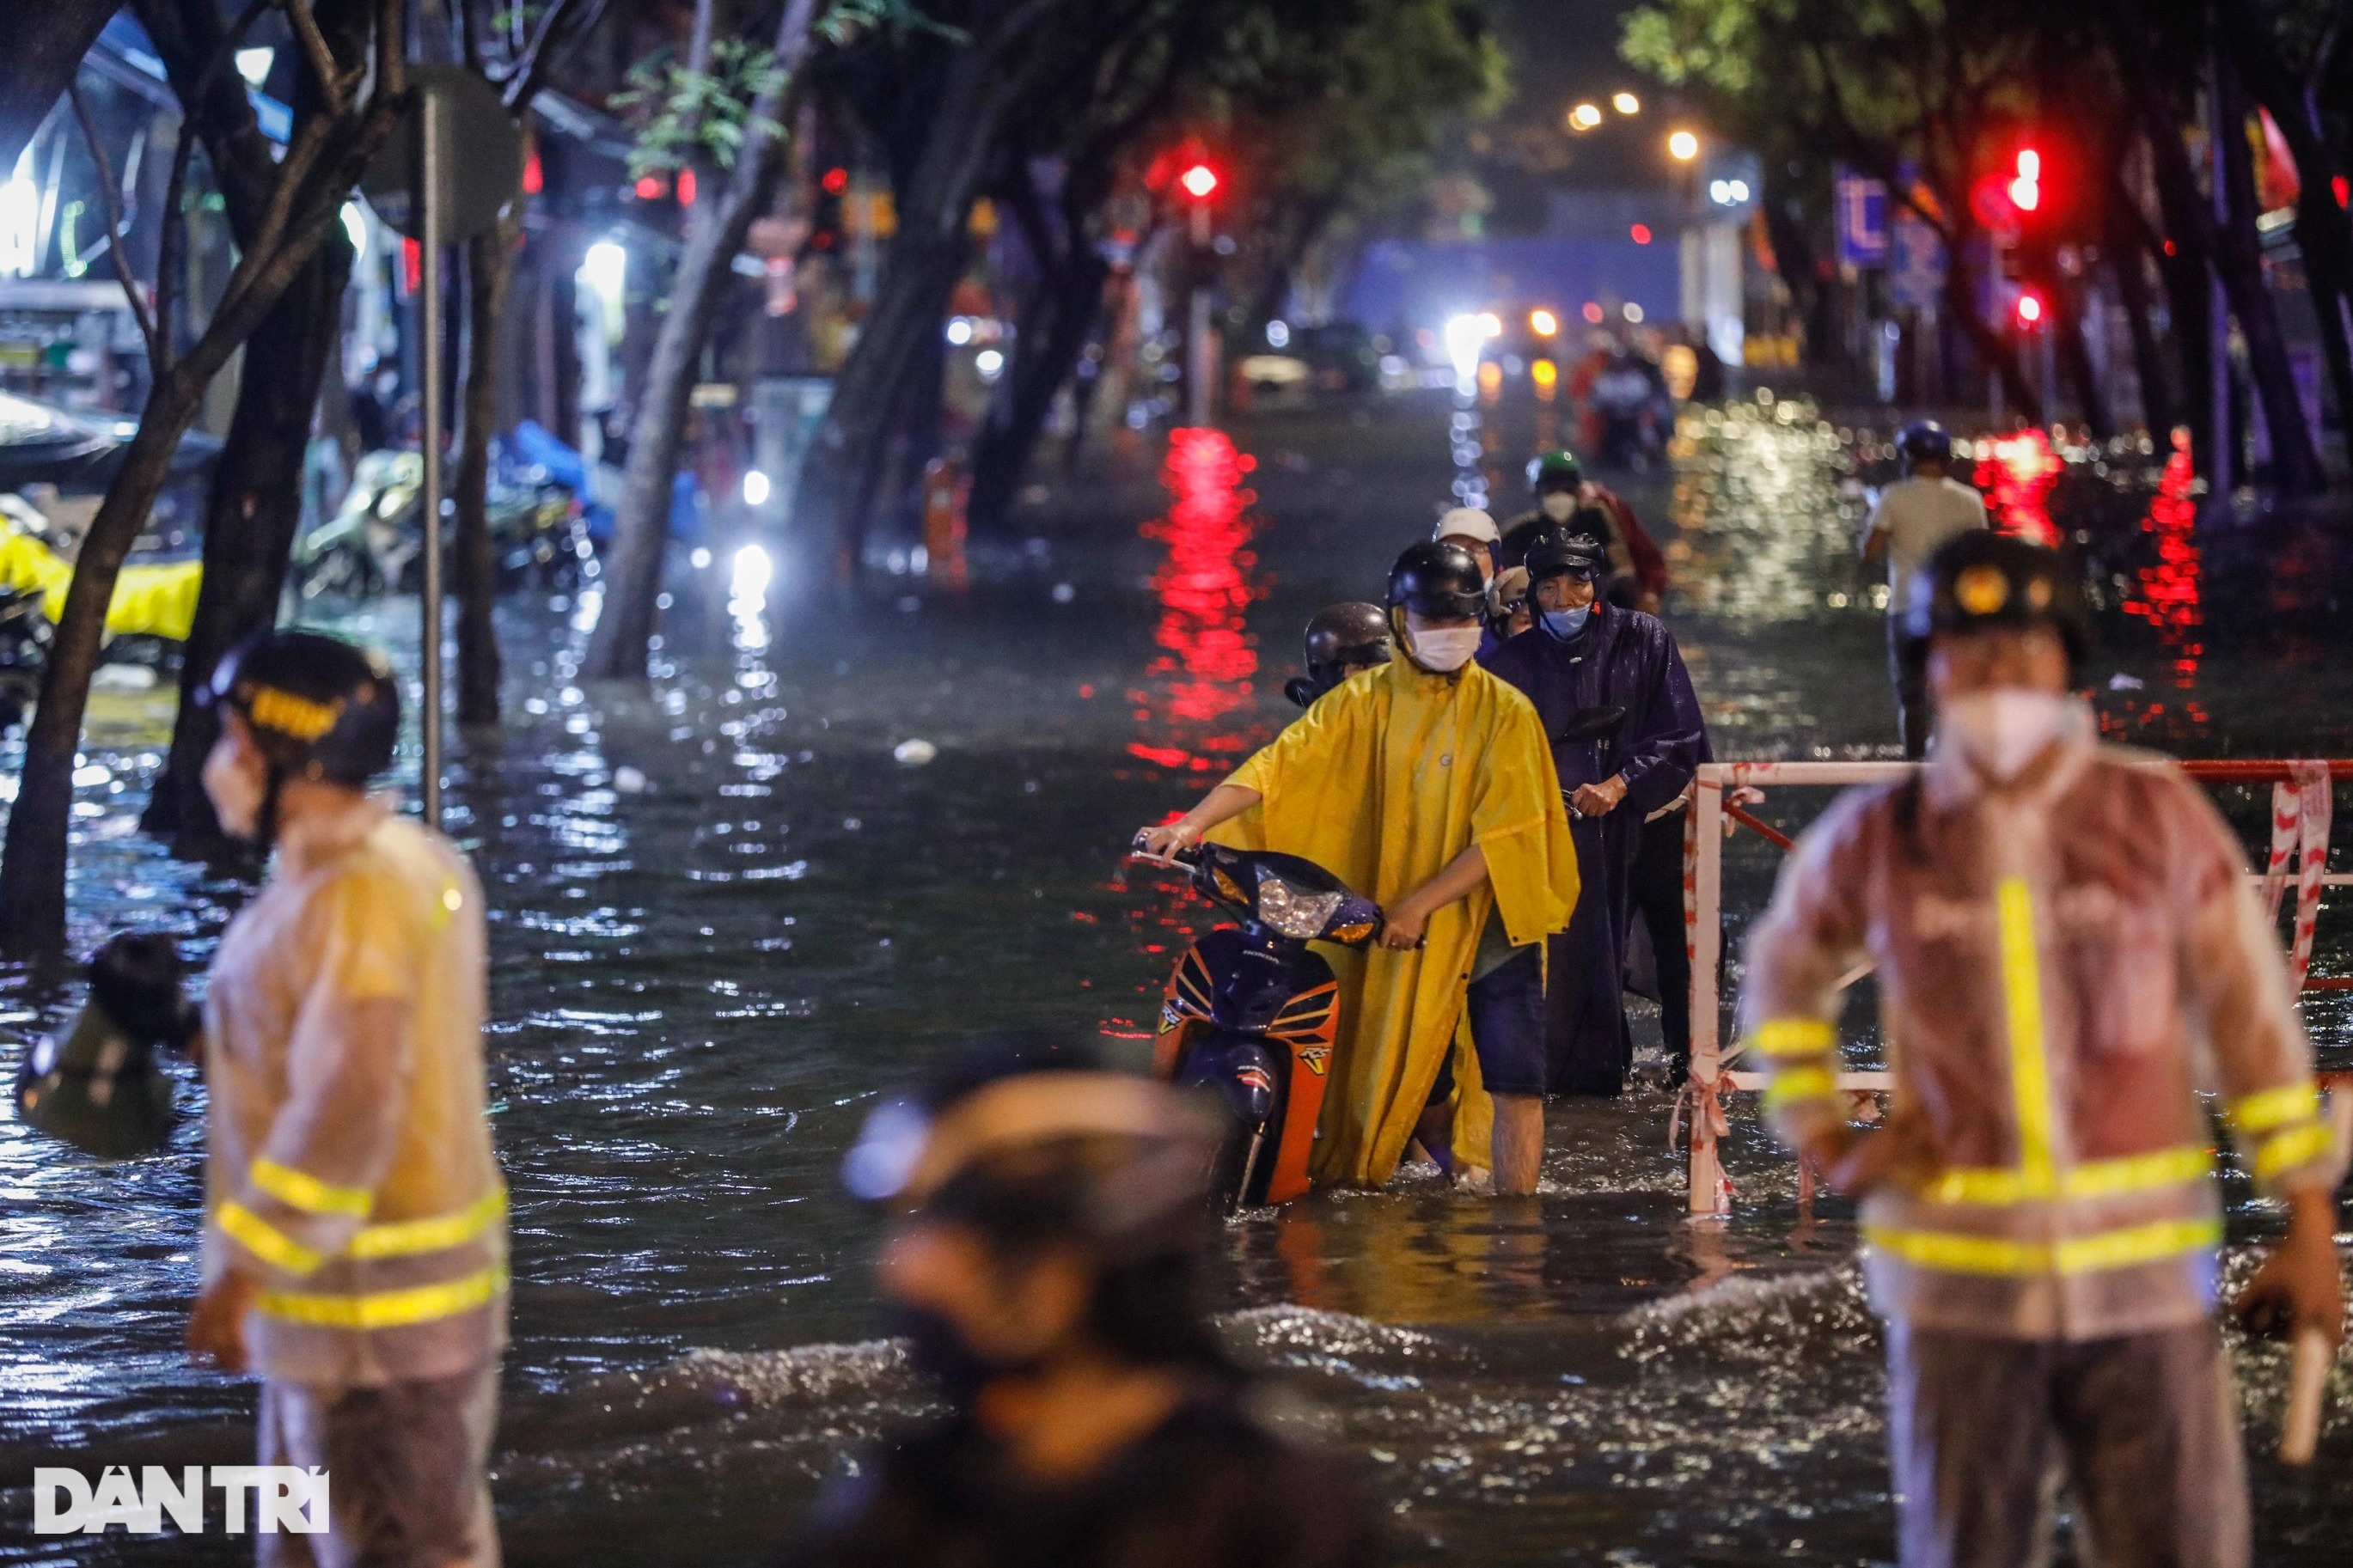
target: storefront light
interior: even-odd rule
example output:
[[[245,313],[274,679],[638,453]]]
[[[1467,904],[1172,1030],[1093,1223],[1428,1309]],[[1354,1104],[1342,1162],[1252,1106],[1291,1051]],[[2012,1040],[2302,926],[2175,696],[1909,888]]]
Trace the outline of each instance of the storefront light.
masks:
[[[11,178],[0,186],[0,277],[25,277],[32,275],[37,266],[36,246],[40,200],[32,175],[32,149],[29,142],[18,157]]]

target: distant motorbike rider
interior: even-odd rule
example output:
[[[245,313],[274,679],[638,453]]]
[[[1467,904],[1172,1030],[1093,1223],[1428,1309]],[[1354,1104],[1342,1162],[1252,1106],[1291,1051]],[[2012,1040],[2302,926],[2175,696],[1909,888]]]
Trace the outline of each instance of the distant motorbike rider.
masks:
[[[2242,1293],[2240,1311],[2284,1316],[2337,1342],[2345,1313],[2333,1197],[2338,1170],[2277,938],[2251,892],[2242,847],[2199,786],[2158,758],[2102,746],[2093,710],[2073,694],[2085,647],[2079,579],[2056,551],[1971,530],[1939,549],[1908,605],[1936,706],[1936,742],[1925,768],[1898,784],[1847,792],[1800,837],[1749,943],[1741,1009],[1745,1047],[1771,1074],[1763,1106],[1776,1130],[1859,1199],[1871,1301],[1887,1322],[1888,1397],[1901,1561],[1908,1568],[2043,1563],[2052,1554],[2051,1481],[2064,1474],[2090,1561],[2243,1568],[2251,1557],[2245,1479],[2229,1362],[2214,1326],[2223,1229],[2201,1089],[2217,1089],[2256,1188],[2288,1205],[2287,1233]],[[1836,1081],[1845,976],[1874,964],[1894,1089],[1885,1130],[1858,1134]]]
[[[1303,709],[1350,677],[1388,662],[1392,655],[1391,633],[1387,615],[1380,606],[1359,602],[1343,602],[1321,609],[1305,627],[1303,659],[1306,676],[1293,678],[1284,687],[1285,697]]]
[[[1483,580],[1492,583],[1496,567],[1494,552],[1501,533],[1492,516],[1482,509],[1456,506],[1441,515],[1434,528],[1432,538],[1440,542],[1450,542],[1464,548],[1479,565]]]
[[[449,841],[366,794],[367,784],[391,763],[401,717],[395,679],[383,655],[316,633],[285,630],[250,637],[226,655],[206,691],[222,722],[203,781],[226,831],[277,853],[271,878],[229,925],[214,958],[203,1027],[209,1098],[202,1286],[186,1330],[191,1352],[227,1371],[260,1374],[259,1461],[332,1469],[328,1535],[260,1534],[264,1563],[364,1563],[491,1564],[499,1555],[484,1468],[495,1419],[499,1356],[507,1337],[506,1202],[487,1121],[482,1040],[485,997],[485,904],[473,871]]]
[[[1251,1407],[1251,1379],[1228,1357],[1200,1300],[1209,1229],[1205,1179],[1219,1133],[1213,1116],[1166,1084],[1100,1069],[1084,1044],[1023,1038],[969,1050],[921,1096],[877,1109],[843,1167],[854,1195],[892,1208],[876,1273],[915,1368],[945,1402],[945,1413],[894,1437],[820,1501],[805,1538],[784,1559],[793,1568],[1367,1568],[1383,1555],[1377,1517],[1345,1461],[1271,1429]]]
[[[1900,734],[1906,759],[1924,757],[1932,721],[1924,679],[1925,660],[1905,629],[1915,587],[1928,560],[1947,542],[1963,533],[1990,526],[1982,497],[1974,487],[1948,477],[1953,444],[1946,429],[1934,420],[1915,420],[1904,426],[1894,439],[1904,478],[1884,490],[1868,516],[1859,544],[1862,559],[1872,565],[1885,562],[1888,576],[1887,628],[1890,676],[1895,693]]]
[[[1705,732],[1695,694],[1672,634],[1653,616],[1609,605],[1598,595],[1608,563],[1590,535],[1564,527],[1538,536],[1526,556],[1539,621],[1487,660],[1490,670],[1527,695],[1545,726],[1560,786],[1568,796],[1582,895],[1567,928],[1551,940],[1546,996],[1550,1086],[1556,1092],[1613,1095],[1620,1091],[1631,1054],[1621,997],[1630,910],[1630,877],[1648,816],[1674,805],[1706,753]]]
[[[1665,560],[1628,504],[1612,491],[1588,479],[1577,458],[1564,447],[1540,453],[1530,461],[1525,471],[1535,506],[1504,526],[1495,556],[1500,566],[1522,565],[1537,535],[1569,523],[1592,535],[1602,546],[1610,569],[1603,592],[1610,603],[1656,615],[1669,582]]]
[[[1615,342],[1607,361],[1594,377],[1588,395],[1599,434],[1601,462],[1644,471],[1664,452],[1664,428],[1672,417],[1672,400],[1658,363],[1622,342]]]
[[[1311,1173],[1318,1182],[1377,1187],[1388,1181],[1445,1073],[1458,1089],[1455,1122],[1431,1152],[1451,1147],[1457,1176],[1476,1183],[1490,1167],[1499,1192],[1533,1191],[1542,1156],[1541,942],[1566,925],[1577,896],[1574,850],[1549,750],[1535,710],[1519,693],[1476,665],[1486,586],[1474,559],[1456,544],[1428,542],[1409,546],[1392,565],[1388,594],[1389,620],[1403,657],[1335,689],[1182,817],[1139,832],[1138,850],[1162,858],[1228,823],[1221,838],[1242,847],[1302,855],[1377,900],[1388,915],[1380,947],[1365,955],[1335,951],[1342,1021]],[[1454,1049],[1467,1007],[1472,1051]]]

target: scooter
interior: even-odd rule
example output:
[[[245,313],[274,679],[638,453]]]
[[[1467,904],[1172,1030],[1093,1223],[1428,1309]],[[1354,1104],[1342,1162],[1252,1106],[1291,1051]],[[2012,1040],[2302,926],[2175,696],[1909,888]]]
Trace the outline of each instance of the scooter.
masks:
[[[1204,844],[1175,853],[1168,861],[1188,870],[1193,890],[1243,917],[1240,926],[1220,925],[1196,941],[1177,961],[1166,989],[1154,1052],[1155,1075],[1179,1085],[1207,1085],[1218,1090],[1234,1118],[1233,1132],[1221,1153],[1210,1192],[1222,1211],[1288,1202],[1309,1190],[1307,1164],[1325,1090],[1340,1016],[1336,983],[1328,963],[1308,944],[1318,941],[1361,948],[1377,940],[1385,923],[1380,908],[1311,861],[1296,857]]]

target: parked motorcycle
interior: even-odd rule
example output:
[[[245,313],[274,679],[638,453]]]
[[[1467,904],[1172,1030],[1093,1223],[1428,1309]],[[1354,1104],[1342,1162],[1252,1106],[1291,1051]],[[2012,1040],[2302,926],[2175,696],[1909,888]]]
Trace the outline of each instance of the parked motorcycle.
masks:
[[[54,628],[43,612],[39,592],[0,587],[0,734],[5,734],[22,723],[37,699]]]
[[[324,597],[353,600],[414,588],[422,559],[422,459],[418,453],[389,450],[366,453],[355,464],[351,485],[335,515],[298,539],[294,552],[295,579],[304,600]],[[593,554],[576,499],[540,469],[508,470],[503,466],[489,486],[485,506],[501,590],[528,585],[570,588],[593,572]]]
[[[1336,983],[1328,963],[1309,945],[1318,941],[1364,948],[1377,938],[1385,923],[1381,910],[1320,867],[1298,857],[1203,844],[1170,858],[1188,871],[1193,890],[1243,917],[1240,926],[1220,926],[1205,934],[1180,957],[1166,985],[1154,1054],[1155,1074],[1177,1084],[1212,1086],[1229,1108],[1235,1121],[1211,1190],[1223,1210],[1286,1202],[1308,1191],[1307,1165],[1327,1081],[1340,1016]]]

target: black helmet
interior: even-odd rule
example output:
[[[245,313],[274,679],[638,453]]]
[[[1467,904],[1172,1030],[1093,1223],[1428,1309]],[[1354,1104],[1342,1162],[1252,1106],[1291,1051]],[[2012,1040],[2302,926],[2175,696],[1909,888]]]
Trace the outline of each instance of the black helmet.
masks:
[[[1953,447],[1951,437],[1943,426],[1935,420],[1923,419],[1908,422],[1896,432],[1894,445],[1907,471],[1925,460],[1943,464],[1950,462]]]
[[[1934,634],[1963,633],[1985,627],[2049,626],[2060,634],[2073,666],[2080,666],[2088,652],[2088,624],[2078,576],[2057,550],[1986,530],[1971,530],[1939,548],[1922,573],[1911,597],[1905,630],[1921,645]]]
[[[234,710],[245,719],[274,774],[361,787],[391,765],[399,728],[401,705],[390,664],[383,653],[315,632],[290,629],[259,633],[234,647],[218,663],[208,688],[208,702]]]
[[[1603,544],[1574,521],[1545,530],[1529,545],[1525,563],[1531,584],[1554,575],[1568,574],[1588,580],[1608,576],[1611,568]]]
[[[1388,576],[1387,604],[1430,620],[1479,619],[1486,607],[1486,581],[1475,559],[1461,545],[1437,541],[1425,541],[1409,546],[1397,559]]]
[[[1286,683],[1285,694],[1303,708],[1341,681],[1348,667],[1386,663],[1393,655],[1391,630],[1386,614],[1379,606],[1357,601],[1327,605],[1310,621],[1304,633],[1304,661],[1308,674]]]
[[[1549,486],[1577,487],[1582,483],[1581,464],[1574,453],[1566,448],[1556,448],[1540,453],[1531,459],[1526,468],[1527,482],[1532,492],[1539,492]]]

